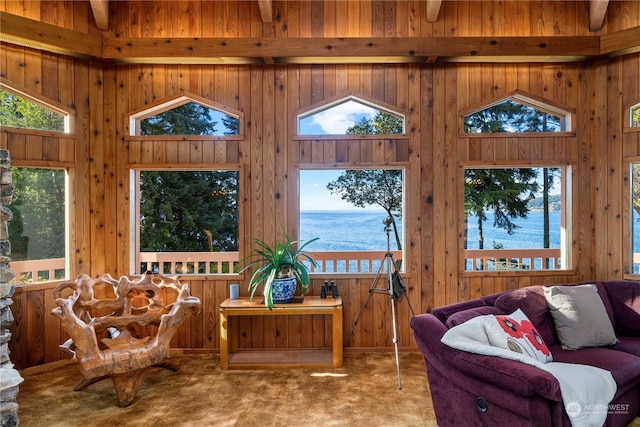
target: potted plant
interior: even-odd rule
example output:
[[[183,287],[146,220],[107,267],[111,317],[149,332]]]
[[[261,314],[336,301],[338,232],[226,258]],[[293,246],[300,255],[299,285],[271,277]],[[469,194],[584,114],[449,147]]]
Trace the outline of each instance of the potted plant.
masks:
[[[249,282],[250,299],[251,301],[260,283],[264,284],[265,305],[271,310],[275,303],[290,303],[296,288],[300,284],[302,296],[307,292],[309,284],[309,269],[305,261],[317,267],[316,261],[303,249],[309,244],[319,239],[317,238],[311,239],[300,245],[298,241],[292,241],[283,230],[284,242],[279,242],[273,247],[256,238],[251,238],[256,246],[252,250],[252,254],[245,258],[246,264],[239,272],[243,272],[253,267],[254,271]]]

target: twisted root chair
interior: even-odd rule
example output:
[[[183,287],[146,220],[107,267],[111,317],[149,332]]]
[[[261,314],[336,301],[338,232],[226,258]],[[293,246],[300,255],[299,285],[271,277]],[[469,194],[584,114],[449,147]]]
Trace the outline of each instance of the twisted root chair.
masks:
[[[176,279],[147,273],[136,281],[124,276],[117,281],[108,274],[95,279],[83,274],[74,280],[61,283],[53,290],[57,307],[50,311],[52,315],[60,319],[63,327],[70,337],[60,348],[79,362],[83,379],[76,384],[73,390],[81,390],[102,379],[111,378],[115,387],[119,407],[126,407],[132,403],[141,385],[143,372],[149,367],[156,366],[178,370],[168,359],[169,346],[172,336],[186,319],[200,311],[201,303],[199,299],[190,295],[188,283],[182,284]],[[109,286],[116,298],[96,298],[95,286]],[[146,326],[157,326],[156,333],[137,339],[132,332]],[[176,293],[175,303],[165,304],[164,296],[170,292]],[[62,298],[63,290],[71,288],[72,292],[68,297]],[[110,290],[101,288],[100,295],[106,295]],[[146,328],[154,332],[156,328]]]

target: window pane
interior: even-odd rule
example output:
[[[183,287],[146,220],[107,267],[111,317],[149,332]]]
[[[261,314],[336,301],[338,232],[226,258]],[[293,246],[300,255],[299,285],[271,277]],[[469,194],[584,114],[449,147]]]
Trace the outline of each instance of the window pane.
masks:
[[[366,134],[402,134],[404,127],[404,118],[400,116],[351,99],[341,103],[332,105],[324,109],[299,118],[299,135],[343,135]]]
[[[640,104],[637,105],[631,108],[631,126],[634,127],[640,127]]]
[[[139,231],[137,273],[141,273],[148,270],[160,273],[199,274],[224,274],[237,272],[238,256],[238,171],[154,171],[146,170],[139,172],[139,182],[140,196],[138,208],[137,225]]]
[[[464,129],[465,133],[491,133],[514,132],[558,132],[563,131],[563,118],[559,116],[522,104],[510,99],[508,99],[497,104],[471,114],[464,116]]]
[[[157,114],[140,121],[140,135],[239,135],[239,120],[220,111],[193,102],[191,102]]]
[[[563,167],[511,168],[465,169],[464,176],[465,212],[465,270],[538,270],[566,268],[563,263],[569,261],[562,242],[566,237],[566,223],[563,210],[562,178],[566,175]]]
[[[54,169],[24,168],[12,167],[11,172],[14,185],[14,199],[9,207],[13,215],[9,225],[9,238],[11,245],[11,269],[16,275],[16,281],[23,283],[49,281],[67,278],[65,256],[66,227],[65,222],[65,184],[66,174],[64,170]]]
[[[388,248],[392,253],[395,261],[402,261],[403,235],[402,209],[403,203],[403,169],[367,169],[341,170],[300,170],[300,241],[306,241],[318,236],[319,240],[309,246],[309,251],[317,254],[316,258],[323,261],[323,266],[314,271],[337,272],[378,272]],[[382,223],[390,216],[395,220],[389,224]]]
[[[51,131],[64,132],[64,116],[45,108],[27,99],[18,96],[10,92],[0,89],[0,126],[6,126],[31,129]]]

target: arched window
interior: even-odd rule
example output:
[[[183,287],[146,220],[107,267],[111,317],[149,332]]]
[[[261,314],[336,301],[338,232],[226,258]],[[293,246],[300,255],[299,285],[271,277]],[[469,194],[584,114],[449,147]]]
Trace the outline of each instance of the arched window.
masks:
[[[0,126],[52,132],[71,133],[73,125],[73,111],[58,104],[54,101],[42,97],[29,94],[26,90],[10,84],[4,81],[0,81]]]
[[[516,91],[505,97],[493,100],[478,107],[473,107],[462,112],[462,129],[464,134],[537,133],[545,133],[570,132],[571,130],[573,112],[566,108],[552,104],[546,100]]]
[[[140,110],[129,113],[129,136],[176,136],[183,137],[187,136],[208,137],[230,137],[242,135],[241,120],[243,116],[242,112],[230,108],[198,96],[186,93],[161,101],[151,106],[146,106]]]
[[[404,114],[394,111],[393,107],[377,101],[367,99],[353,94],[329,100],[310,107],[297,115],[297,134],[301,136],[336,135],[380,135],[405,134],[405,118]]]

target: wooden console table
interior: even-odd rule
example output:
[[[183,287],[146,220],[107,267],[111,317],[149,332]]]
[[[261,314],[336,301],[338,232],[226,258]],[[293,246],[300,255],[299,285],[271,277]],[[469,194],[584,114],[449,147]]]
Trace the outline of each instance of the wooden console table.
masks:
[[[302,302],[294,302],[287,304],[277,304],[271,311],[256,297],[252,302],[246,297],[234,300],[227,299],[220,304],[220,353],[221,369],[276,369],[299,368],[337,368],[343,365],[343,307],[341,298],[321,298],[317,296],[304,296]],[[298,349],[294,348],[258,349],[238,350],[238,316],[272,316],[275,315],[332,315],[332,349]]]

